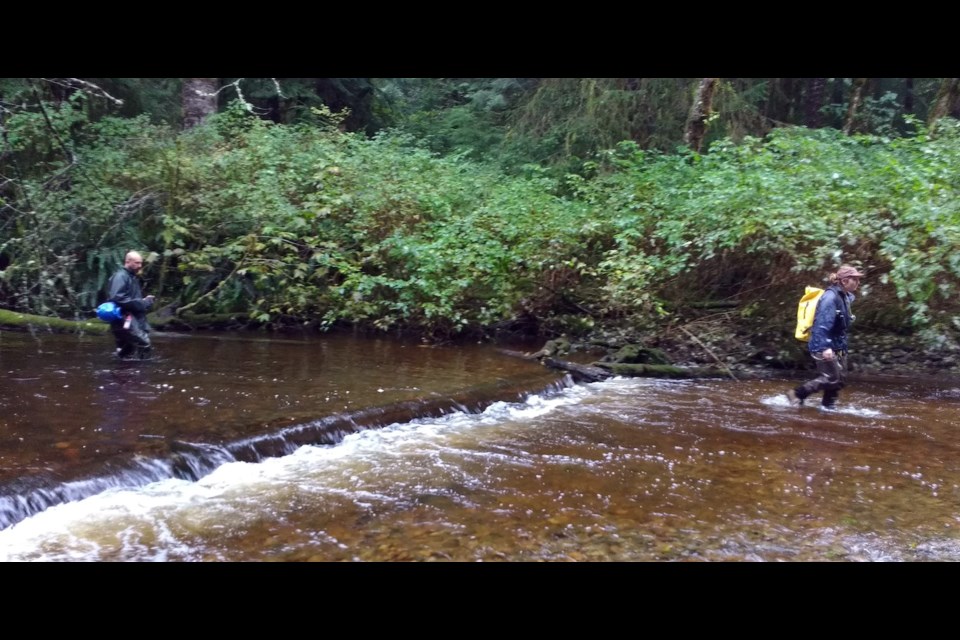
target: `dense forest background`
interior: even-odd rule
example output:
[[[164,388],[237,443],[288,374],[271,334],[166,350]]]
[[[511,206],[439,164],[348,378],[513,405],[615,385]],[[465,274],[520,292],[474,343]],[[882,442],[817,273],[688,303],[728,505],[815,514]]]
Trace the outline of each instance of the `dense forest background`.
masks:
[[[135,247],[146,255],[145,286],[166,307],[158,317],[183,326],[217,317],[230,326],[331,328],[343,325],[418,332],[430,340],[485,336],[508,329],[543,336],[584,335],[614,328],[638,334],[681,328],[690,335],[743,330],[789,344],[796,301],[805,284],[817,284],[843,261],[868,270],[858,303],[858,326],[917,337],[934,348],[957,349],[960,321],[956,292],[960,277],[960,78],[5,78],[0,84],[0,308],[63,318],[89,318],[125,251]]]

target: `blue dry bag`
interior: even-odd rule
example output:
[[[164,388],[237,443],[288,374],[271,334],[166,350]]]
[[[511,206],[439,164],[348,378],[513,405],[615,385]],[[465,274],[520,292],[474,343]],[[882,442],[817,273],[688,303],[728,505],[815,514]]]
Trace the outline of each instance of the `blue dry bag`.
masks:
[[[106,322],[111,322],[117,320],[121,320],[123,316],[121,309],[113,302],[107,301],[98,306],[96,310],[96,314],[98,318]]]

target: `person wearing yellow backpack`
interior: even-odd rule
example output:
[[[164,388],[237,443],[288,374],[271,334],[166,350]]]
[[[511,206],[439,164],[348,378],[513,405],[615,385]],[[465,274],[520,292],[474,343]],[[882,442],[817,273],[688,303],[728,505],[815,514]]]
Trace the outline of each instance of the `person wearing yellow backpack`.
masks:
[[[824,408],[833,408],[846,381],[848,344],[847,334],[855,317],[850,310],[850,306],[855,298],[854,294],[864,274],[851,265],[843,265],[830,278],[831,284],[820,297],[809,341],[808,349],[815,362],[818,373],[817,377],[788,391],[787,395],[790,403],[799,406],[812,394],[823,392],[821,403]]]

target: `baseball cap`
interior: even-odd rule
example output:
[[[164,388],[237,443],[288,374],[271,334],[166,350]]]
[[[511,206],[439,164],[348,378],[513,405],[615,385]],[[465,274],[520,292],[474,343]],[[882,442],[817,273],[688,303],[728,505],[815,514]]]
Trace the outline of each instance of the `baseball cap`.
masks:
[[[837,272],[837,279],[842,280],[849,277],[855,277],[859,278],[865,275],[859,271],[855,267],[848,265],[843,265]]]

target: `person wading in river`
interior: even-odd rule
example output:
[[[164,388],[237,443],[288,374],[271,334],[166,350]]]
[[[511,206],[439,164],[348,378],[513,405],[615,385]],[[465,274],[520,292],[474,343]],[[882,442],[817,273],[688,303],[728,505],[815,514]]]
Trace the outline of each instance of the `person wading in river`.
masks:
[[[826,289],[819,300],[808,346],[809,351],[815,362],[818,373],[817,377],[787,392],[788,401],[797,406],[802,405],[808,396],[823,391],[821,404],[825,408],[833,408],[838,400],[839,393],[846,383],[848,345],[847,333],[855,317],[849,310],[863,274],[851,265],[843,265],[831,277],[832,284]]]
[[[126,254],[123,267],[117,270],[109,282],[107,300],[113,302],[119,306],[123,314],[123,319],[111,321],[111,327],[115,340],[117,356],[122,359],[138,358],[147,359],[151,357],[152,349],[149,335],[150,329],[145,313],[152,307],[155,299],[153,295],[143,296],[139,276],[142,269],[143,261],[141,254],[136,251],[130,251]]]

